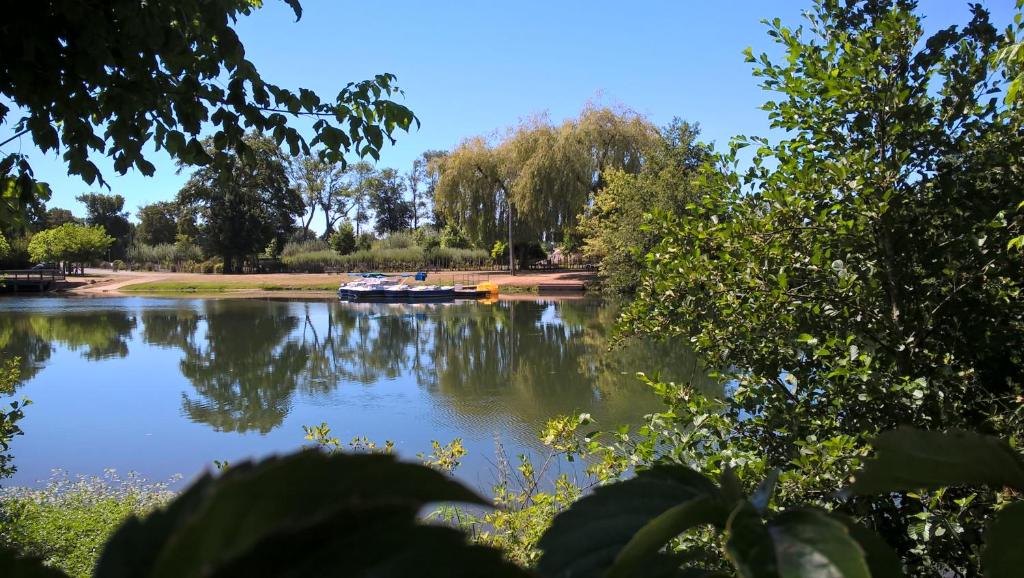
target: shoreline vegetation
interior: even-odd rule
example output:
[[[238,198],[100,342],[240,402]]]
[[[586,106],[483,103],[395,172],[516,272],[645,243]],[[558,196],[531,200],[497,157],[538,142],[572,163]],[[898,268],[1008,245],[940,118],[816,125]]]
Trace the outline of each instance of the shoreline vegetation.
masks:
[[[231,295],[257,293],[271,293],[276,294],[295,293],[303,295],[334,296],[339,284],[349,278],[344,274],[337,275],[290,273],[240,275],[196,274],[185,273],[113,272],[101,270],[89,270],[89,275],[82,278],[83,282],[64,289],[63,294],[80,295],[139,295],[146,294]],[[598,281],[596,273],[583,271],[532,271],[518,274],[514,278],[503,272],[481,271],[437,271],[428,273],[427,280],[421,283],[446,285],[459,284],[471,285],[489,281],[498,284],[502,295],[537,295],[541,285],[580,285],[580,289],[561,292],[552,295],[578,296],[596,290]],[[411,280],[409,284],[421,284]]]

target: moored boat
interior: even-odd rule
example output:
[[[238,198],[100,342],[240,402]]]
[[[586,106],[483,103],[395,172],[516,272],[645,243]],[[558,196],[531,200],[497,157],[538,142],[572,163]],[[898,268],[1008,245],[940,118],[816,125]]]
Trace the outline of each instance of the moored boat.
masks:
[[[489,283],[473,286],[407,285],[403,282],[406,277],[412,277],[412,275],[400,275],[389,277],[379,273],[354,275],[360,279],[341,284],[338,290],[339,298],[347,301],[376,302],[427,302],[448,301],[456,299],[476,299],[489,296],[497,293],[497,286]],[[419,273],[414,276],[417,281],[425,280],[426,273]]]

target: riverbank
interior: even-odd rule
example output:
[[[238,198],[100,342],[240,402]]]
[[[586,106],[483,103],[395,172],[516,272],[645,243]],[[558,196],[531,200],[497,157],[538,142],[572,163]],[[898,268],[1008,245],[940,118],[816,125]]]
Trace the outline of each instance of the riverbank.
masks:
[[[287,294],[299,294],[310,297],[327,296],[333,297],[338,286],[348,276],[332,274],[308,274],[294,273],[235,275],[131,271],[119,272],[89,268],[85,278],[88,282],[74,285],[64,290],[65,294],[93,296],[118,296],[144,294],[191,294],[245,296],[283,296]],[[426,282],[434,284],[472,284],[486,282],[496,283],[503,294],[533,294],[544,288],[559,288],[570,294],[579,293],[596,283],[596,273],[583,271],[557,271],[547,272],[531,271],[511,276],[503,272],[442,272],[429,272]]]

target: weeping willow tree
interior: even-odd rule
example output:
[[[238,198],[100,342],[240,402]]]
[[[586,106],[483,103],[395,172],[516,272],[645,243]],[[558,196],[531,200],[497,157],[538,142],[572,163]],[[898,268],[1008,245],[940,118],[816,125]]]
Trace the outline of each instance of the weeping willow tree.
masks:
[[[438,177],[436,201],[439,210],[446,220],[462,227],[476,246],[489,247],[501,239],[509,245],[510,269],[514,270],[514,246],[539,242],[561,243],[576,233],[579,217],[605,182],[605,173],[610,170],[638,173],[647,155],[661,141],[657,128],[641,116],[629,110],[587,106],[579,117],[556,125],[544,116],[531,118],[510,129],[501,137],[475,137],[465,141],[433,167]]]

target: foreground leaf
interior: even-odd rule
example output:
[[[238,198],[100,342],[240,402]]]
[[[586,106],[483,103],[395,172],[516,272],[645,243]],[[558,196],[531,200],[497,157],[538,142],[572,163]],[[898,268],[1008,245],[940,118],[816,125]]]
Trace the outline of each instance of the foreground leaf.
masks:
[[[863,549],[851,535],[844,524],[831,518],[827,514],[810,510],[794,510],[782,514],[769,523],[769,532],[772,538],[780,576],[795,578],[799,577],[816,578],[872,578]]]
[[[607,578],[627,578],[631,576],[650,575],[645,564],[655,556],[672,538],[696,526],[709,524],[720,523],[725,514],[724,509],[720,502],[709,496],[701,496],[673,507],[656,517],[638,531],[622,550],[607,574]]]
[[[961,431],[952,431],[947,433],[902,428],[880,434],[873,444],[876,454],[857,475],[850,491],[855,494],[868,495],[925,488],[932,489],[957,485],[989,485],[994,487],[1009,486],[1024,489],[1024,463],[1009,445],[997,438]]]
[[[455,530],[419,525],[416,516],[426,503],[445,501],[487,504],[479,496],[446,476],[423,466],[402,463],[383,455],[331,455],[308,451],[233,468],[217,479],[206,475],[165,509],[142,520],[132,520],[117,531],[108,544],[97,567],[96,578],[139,576],[157,577],[239,575],[361,575],[399,576],[412,574],[461,575],[474,572],[499,576],[521,576],[522,571],[503,561],[497,551],[467,545],[463,535]],[[424,561],[433,561],[431,568],[423,568]]]
[[[739,505],[730,516],[725,531],[725,550],[727,556],[741,578],[777,578],[777,563],[771,534],[753,505],[746,502]]]
[[[872,578],[901,578],[905,576],[900,558],[878,534],[849,518],[839,514],[831,513],[830,517],[844,524],[851,537],[859,544],[864,553]]]
[[[0,576],[7,578],[68,578],[66,574],[59,570],[45,566],[41,559],[20,557],[13,551],[0,546]]]
[[[1002,509],[995,517],[987,529],[985,537],[985,546],[982,556],[982,565],[986,578],[1006,578],[1019,577],[1024,569],[1024,547],[1022,547],[1022,538],[1024,538],[1024,502],[1018,501]]]
[[[632,479],[600,487],[557,516],[537,545],[543,551],[537,569],[543,576],[584,578],[603,576],[623,549],[641,529],[672,508],[701,497],[717,498],[719,494],[714,484],[704,476],[682,466],[660,466],[640,473]]]

